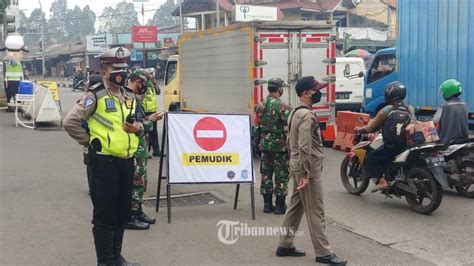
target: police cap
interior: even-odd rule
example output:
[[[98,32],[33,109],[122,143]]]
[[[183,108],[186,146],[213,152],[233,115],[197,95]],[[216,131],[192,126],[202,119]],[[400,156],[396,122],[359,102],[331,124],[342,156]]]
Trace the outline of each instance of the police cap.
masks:
[[[124,47],[114,47],[116,48],[112,48],[97,56],[95,57],[100,59],[101,63],[110,64],[114,67],[120,68],[124,68],[127,67],[127,59],[130,55],[130,51],[126,48]]]
[[[295,85],[296,92],[299,96],[300,95],[305,91],[310,90],[320,90],[326,87],[327,85],[327,83],[321,83],[316,80],[315,79],[313,76],[307,76],[298,80],[296,86]]]

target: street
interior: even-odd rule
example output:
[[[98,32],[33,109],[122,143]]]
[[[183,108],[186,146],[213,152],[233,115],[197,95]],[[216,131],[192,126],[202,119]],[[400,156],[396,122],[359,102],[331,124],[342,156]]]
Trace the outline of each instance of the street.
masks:
[[[96,261],[90,223],[92,207],[87,191],[87,182],[82,157],[82,148],[63,131],[42,131],[14,127],[14,116],[10,113],[0,112],[1,151],[0,164],[0,265],[93,265]],[[339,169],[344,153],[325,148],[326,155],[324,169],[323,186],[329,240],[335,252],[348,260],[350,265],[474,265],[474,211],[472,199],[462,198],[452,191],[446,191],[440,208],[430,215],[421,215],[410,210],[405,199],[387,199],[382,195],[368,191],[360,196],[351,195],[344,190],[339,177]],[[306,258],[278,258],[274,255],[279,236],[240,236],[236,244],[228,245],[219,241],[217,223],[222,220],[238,221],[253,226],[281,227],[283,216],[262,213],[263,202],[259,190],[260,176],[258,172],[260,162],[256,161],[255,191],[257,220],[251,220],[249,188],[242,184],[238,209],[233,211],[234,185],[176,185],[171,188],[173,196],[186,193],[209,192],[225,203],[193,206],[173,206],[172,211],[172,224],[167,224],[166,207],[161,206],[159,213],[155,213],[152,201],[145,204],[147,214],[157,218],[157,223],[146,231],[126,231],[123,252],[127,260],[147,265],[314,265],[314,254],[304,218],[300,229],[304,235],[296,237],[295,245],[307,252]],[[149,175],[148,188],[145,197],[149,198],[156,195],[159,160],[155,157],[149,161]],[[81,96],[82,92],[72,92],[70,88],[60,88],[60,94],[63,117]],[[157,101],[162,108],[162,97]],[[161,196],[166,192],[162,186]]]

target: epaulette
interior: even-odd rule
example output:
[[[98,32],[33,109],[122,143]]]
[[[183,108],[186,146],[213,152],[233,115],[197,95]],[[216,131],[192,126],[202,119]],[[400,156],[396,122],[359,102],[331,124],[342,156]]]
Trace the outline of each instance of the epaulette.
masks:
[[[102,82],[99,82],[88,88],[88,90],[92,92],[96,92],[100,90],[101,89],[105,89],[105,85],[104,87]]]

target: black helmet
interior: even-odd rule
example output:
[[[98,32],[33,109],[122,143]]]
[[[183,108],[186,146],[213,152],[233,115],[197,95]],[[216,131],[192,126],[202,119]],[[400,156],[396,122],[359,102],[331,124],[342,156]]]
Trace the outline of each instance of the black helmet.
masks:
[[[389,83],[386,87],[384,93],[385,103],[388,104],[392,104],[397,101],[402,101],[405,99],[407,91],[405,85],[404,85],[398,81],[396,81]]]

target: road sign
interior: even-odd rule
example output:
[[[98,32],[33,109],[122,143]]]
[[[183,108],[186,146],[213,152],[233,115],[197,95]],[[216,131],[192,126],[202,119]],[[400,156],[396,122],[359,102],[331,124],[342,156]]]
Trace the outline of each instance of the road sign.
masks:
[[[158,39],[157,27],[155,26],[132,26],[132,42],[147,43],[156,43]]]
[[[196,124],[194,128],[193,133],[194,139],[198,145],[198,146],[207,151],[214,151],[220,149],[224,144],[227,138],[227,132],[225,127],[223,123],[219,120],[213,117],[206,117],[199,120]]]
[[[253,167],[252,163],[250,119],[249,115],[200,114],[170,113],[167,117],[168,149],[167,158],[169,162],[169,183],[181,184],[188,183],[253,183]]]

